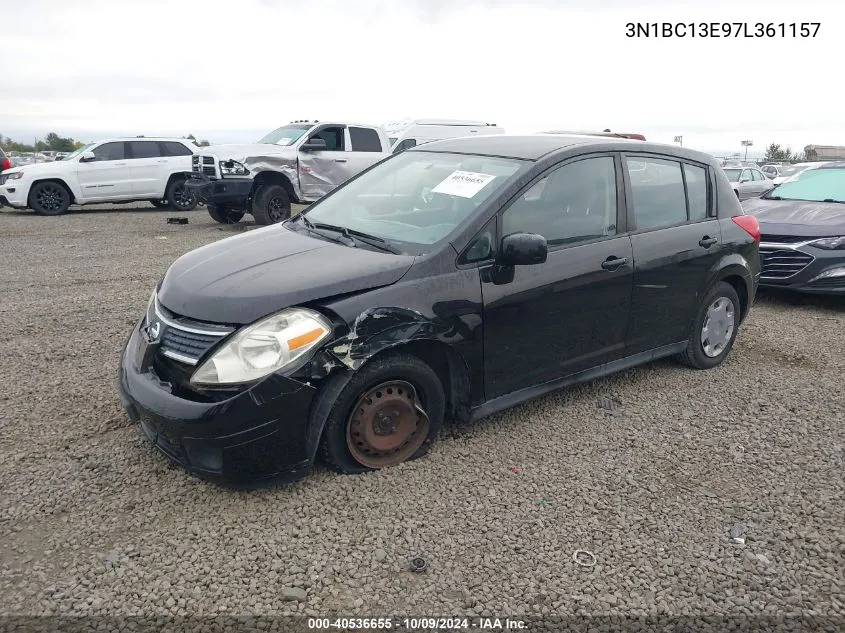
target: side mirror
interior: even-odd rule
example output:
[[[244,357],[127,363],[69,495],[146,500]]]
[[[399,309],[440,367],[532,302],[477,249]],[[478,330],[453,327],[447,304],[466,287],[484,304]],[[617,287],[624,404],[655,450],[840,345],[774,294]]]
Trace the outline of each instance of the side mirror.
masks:
[[[300,149],[304,151],[322,151],[326,150],[327,146],[325,140],[321,138],[314,137],[309,139],[302,145]]]
[[[516,233],[506,236],[502,239],[500,252],[497,258],[497,264],[504,266],[515,266],[534,265],[544,263],[547,259],[548,248],[546,238],[538,234],[526,233]]]
[[[93,151],[87,151],[82,154],[80,158],[80,162],[88,162],[96,160],[96,157]]]

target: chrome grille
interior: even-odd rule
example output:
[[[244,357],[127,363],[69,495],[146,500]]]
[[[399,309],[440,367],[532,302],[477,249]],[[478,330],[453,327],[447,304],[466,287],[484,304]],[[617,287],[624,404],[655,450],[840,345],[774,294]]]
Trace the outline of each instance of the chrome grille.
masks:
[[[167,326],[163,332],[160,345],[161,352],[174,360],[181,360],[190,364],[195,364],[200,357],[222,338],[221,337],[194,333]]]
[[[785,279],[794,276],[800,272],[815,259],[813,256],[797,250],[787,249],[779,249],[775,247],[761,247],[759,248],[761,263],[761,277],[769,279]]]
[[[155,307],[155,318],[163,325],[160,337],[159,352],[163,355],[178,362],[190,365],[195,365],[199,359],[214,345],[223,338],[235,330],[234,328],[202,323],[177,315],[161,305],[156,296]]]
[[[201,156],[196,154],[192,156],[192,171],[196,173],[200,173],[213,179],[217,177],[215,165],[215,160],[213,156]]]
[[[784,244],[793,244],[807,241],[814,238],[803,237],[805,236],[781,235],[770,235],[766,234],[761,236],[761,242],[765,243]]]

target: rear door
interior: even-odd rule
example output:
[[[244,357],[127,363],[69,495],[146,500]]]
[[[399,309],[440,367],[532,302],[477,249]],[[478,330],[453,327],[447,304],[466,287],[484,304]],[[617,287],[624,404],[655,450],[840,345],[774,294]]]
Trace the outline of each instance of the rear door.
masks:
[[[132,190],[134,195],[140,197],[162,198],[164,194],[163,189],[167,179],[167,160],[162,155],[157,141],[129,141],[127,145],[132,177]]]
[[[349,142],[345,125],[320,127],[316,132],[310,134],[309,138],[322,138],[326,144],[326,151],[299,151],[299,167],[300,189],[306,200],[316,200],[325,195],[350,178],[353,174],[353,164],[350,160],[351,152],[347,151]]]
[[[386,149],[382,147],[381,137],[375,129],[357,126],[349,126],[348,131],[350,142],[350,153],[349,160],[351,176],[359,173],[384,158]]]
[[[632,242],[619,225],[622,191],[621,164],[617,155],[603,154],[575,159],[552,169],[527,186],[520,195],[500,213],[499,237],[518,232],[536,233],[545,236],[549,246],[548,258],[544,264],[513,267],[504,280],[494,278],[492,264],[482,269],[483,325],[486,398],[491,398],[560,378],[615,360],[623,355],[632,287]]]
[[[756,197],[767,191],[772,186],[771,182],[761,170],[751,169],[752,175],[753,192]]]
[[[628,207],[627,221],[631,231],[634,263],[632,300],[627,341],[626,355],[631,355],[687,340],[692,318],[706,287],[708,273],[721,255],[721,229],[714,212],[715,181],[709,166],[658,155],[641,155],[630,153],[624,159]]]
[[[132,179],[129,161],[126,156],[126,143],[121,141],[104,143],[91,150],[95,156],[95,160],[84,162],[78,161],[77,175],[81,194],[86,201],[115,199],[120,198],[132,198]]]

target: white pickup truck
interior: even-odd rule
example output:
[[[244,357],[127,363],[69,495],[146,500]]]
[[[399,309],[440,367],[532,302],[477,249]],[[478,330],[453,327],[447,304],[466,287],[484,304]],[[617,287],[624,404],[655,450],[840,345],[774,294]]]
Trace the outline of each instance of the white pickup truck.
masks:
[[[238,223],[246,213],[251,213],[258,224],[269,225],[290,218],[292,202],[303,203],[314,202],[354,176],[392,154],[384,129],[376,126],[346,123],[308,121],[295,121],[269,133],[255,144],[243,145],[215,145],[205,148],[192,158],[192,173],[186,185],[207,208],[212,218],[224,224]]]

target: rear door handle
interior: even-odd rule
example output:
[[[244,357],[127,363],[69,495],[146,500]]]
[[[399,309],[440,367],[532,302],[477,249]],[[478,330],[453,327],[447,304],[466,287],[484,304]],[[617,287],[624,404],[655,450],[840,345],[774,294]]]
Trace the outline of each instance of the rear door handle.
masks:
[[[708,248],[717,243],[718,239],[709,236],[705,236],[698,242],[701,247]]]
[[[611,256],[606,259],[601,265],[602,268],[609,271],[614,271],[628,262],[628,258],[619,258]]]
[[[343,158],[339,158],[335,159],[335,162],[344,163],[348,162],[347,161],[347,159]]]

